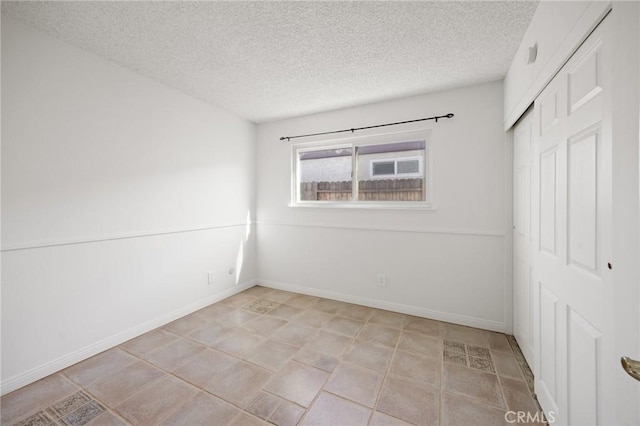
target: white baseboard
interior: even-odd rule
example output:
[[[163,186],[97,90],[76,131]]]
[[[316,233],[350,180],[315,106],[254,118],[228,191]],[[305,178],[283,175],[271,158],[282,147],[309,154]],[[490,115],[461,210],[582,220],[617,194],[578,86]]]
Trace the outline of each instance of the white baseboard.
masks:
[[[187,315],[239,292],[243,291],[256,285],[259,280],[252,280],[207,297],[194,303],[161,316],[80,349],[10,378],[0,382],[0,395],[6,394],[91,357],[166,324],[177,319]]]
[[[499,322],[438,311],[419,307],[355,296],[338,292],[331,291],[290,284],[267,280],[260,280],[258,284],[266,287],[314,296],[376,308],[406,314],[413,315],[445,322],[505,333],[507,332],[507,324]]]

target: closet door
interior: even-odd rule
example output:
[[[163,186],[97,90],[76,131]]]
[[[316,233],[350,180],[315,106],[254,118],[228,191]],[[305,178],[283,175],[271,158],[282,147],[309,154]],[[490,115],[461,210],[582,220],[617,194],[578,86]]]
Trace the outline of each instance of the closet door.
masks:
[[[556,424],[588,425],[595,424],[610,424],[613,418],[610,405],[604,404],[615,392],[613,381],[619,367],[613,361],[612,272],[608,266],[612,253],[611,224],[612,164],[611,105],[611,62],[610,31],[606,17],[536,100],[534,106],[535,163],[534,252],[535,360],[536,392],[543,409],[556,419]]]
[[[514,166],[513,175],[514,179],[513,210],[513,300],[514,334],[525,357],[530,366],[534,366],[533,345],[532,249],[533,244],[531,220],[532,198],[533,149],[532,120],[533,113],[529,110],[519,121],[514,129]]]

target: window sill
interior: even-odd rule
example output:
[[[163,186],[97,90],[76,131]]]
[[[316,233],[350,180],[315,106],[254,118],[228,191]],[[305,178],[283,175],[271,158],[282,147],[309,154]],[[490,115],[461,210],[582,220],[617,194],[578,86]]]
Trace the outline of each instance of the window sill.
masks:
[[[381,203],[377,202],[333,202],[329,201],[325,202],[321,201],[317,202],[310,201],[306,202],[290,203],[288,207],[295,208],[328,209],[344,209],[367,210],[384,210],[407,211],[415,211],[431,213],[435,212],[437,209],[432,203],[412,202],[396,202],[392,203],[386,202]]]

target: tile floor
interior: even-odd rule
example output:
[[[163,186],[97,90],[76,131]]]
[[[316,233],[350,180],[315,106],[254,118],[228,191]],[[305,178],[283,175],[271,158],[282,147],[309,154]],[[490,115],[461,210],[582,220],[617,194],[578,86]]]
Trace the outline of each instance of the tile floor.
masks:
[[[1,400],[1,425],[259,425],[267,422],[279,425],[504,425],[507,410],[537,412],[538,407],[529,387],[532,376],[513,339],[501,334],[380,310],[256,286],[98,355],[5,396]]]

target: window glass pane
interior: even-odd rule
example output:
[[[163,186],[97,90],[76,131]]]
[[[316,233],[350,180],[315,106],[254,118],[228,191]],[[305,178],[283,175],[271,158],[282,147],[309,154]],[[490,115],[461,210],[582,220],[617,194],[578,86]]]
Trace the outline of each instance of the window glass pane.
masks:
[[[398,161],[397,164],[397,173],[400,174],[415,173],[419,173],[419,160],[415,159],[417,160],[412,160]]]
[[[409,141],[374,145],[359,145],[358,150],[358,200],[363,201],[424,201],[425,174],[423,165],[425,156],[425,141]]]
[[[373,165],[373,174],[374,176],[383,175],[394,175],[394,161],[389,161],[387,162],[375,162],[371,165]]]
[[[298,152],[299,190],[299,201],[347,201],[352,199],[352,162],[353,148],[339,148],[337,149],[327,149],[312,151]]]

